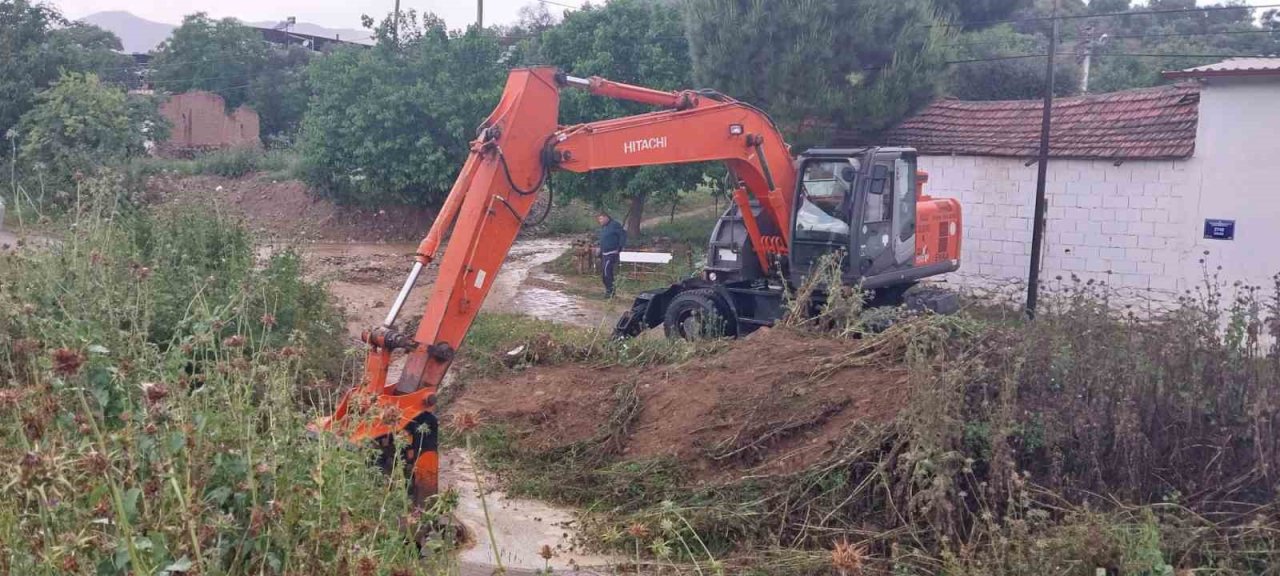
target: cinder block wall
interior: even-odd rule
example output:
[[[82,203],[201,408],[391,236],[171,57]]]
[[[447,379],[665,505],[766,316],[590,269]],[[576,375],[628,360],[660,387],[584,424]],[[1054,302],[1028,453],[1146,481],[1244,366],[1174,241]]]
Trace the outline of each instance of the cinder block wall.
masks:
[[[1188,229],[1199,227],[1188,201],[1198,197],[1200,180],[1190,161],[1134,161],[1117,164],[1106,161],[1058,160],[1051,162],[1047,190],[1048,206],[1042,277],[1050,281],[1058,277],[1101,281],[1131,292],[1167,300],[1200,281],[1189,276],[1185,262],[1194,258],[1194,236]],[[921,156],[920,167],[931,175],[926,191],[933,196],[958,198],[963,205],[965,244],[961,271],[950,279],[966,287],[997,288],[1025,282],[1030,264],[1032,223],[1036,183],[1036,166],[1020,159],[958,156]]]
[[[209,149],[260,145],[258,113],[242,105],[230,113],[226,108],[223,98],[213,93],[202,91],[193,91],[171,96],[161,104],[159,111],[170,123],[171,127],[169,139],[161,146],[166,149]]]

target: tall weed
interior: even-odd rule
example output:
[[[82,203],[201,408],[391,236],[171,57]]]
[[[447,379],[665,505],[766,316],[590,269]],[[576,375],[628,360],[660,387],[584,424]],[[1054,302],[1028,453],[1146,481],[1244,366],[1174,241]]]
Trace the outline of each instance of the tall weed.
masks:
[[[12,252],[0,257],[0,483],[0,573],[13,574],[430,574],[442,567],[423,561],[411,529],[439,511],[413,511],[401,475],[385,476],[370,466],[366,452],[346,449],[330,437],[307,438],[306,424],[318,414],[307,406],[329,400],[330,389],[302,386],[324,377],[340,323],[317,286],[300,279],[297,257],[283,256],[257,268],[248,239],[227,223],[193,216],[163,221],[115,210],[112,194],[78,198],[74,233],[46,249]]]

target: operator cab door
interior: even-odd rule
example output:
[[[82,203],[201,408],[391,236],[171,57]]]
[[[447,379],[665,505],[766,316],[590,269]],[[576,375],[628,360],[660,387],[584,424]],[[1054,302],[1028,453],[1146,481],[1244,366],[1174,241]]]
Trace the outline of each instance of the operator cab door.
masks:
[[[823,256],[839,253],[841,269],[847,272],[850,267],[850,256],[854,235],[855,191],[861,164],[859,160],[846,157],[825,158],[824,157],[802,158],[800,169],[801,178],[797,185],[792,246],[790,251],[792,282],[798,286],[819,269]]]
[[[879,151],[867,163],[871,166],[866,172],[863,193],[858,195],[857,221],[862,223],[855,232],[854,251],[857,256],[856,277],[867,284],[875,284],[874,278],[910,269],[914,266],[916,247],[916,207],[917,203],[916,164],[914,154],[892,151]]]

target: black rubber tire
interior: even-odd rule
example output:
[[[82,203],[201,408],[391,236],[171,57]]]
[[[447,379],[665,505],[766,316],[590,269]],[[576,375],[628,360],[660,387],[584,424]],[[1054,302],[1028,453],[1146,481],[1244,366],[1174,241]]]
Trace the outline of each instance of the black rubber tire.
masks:
[[[734,338],[737,334],[737,320],[730,308],[714,290],[705,288],[685,291],[674,297],[668,306],[664,318],[663,326],[667,338],[676,339],[695,340],[724,337]]]

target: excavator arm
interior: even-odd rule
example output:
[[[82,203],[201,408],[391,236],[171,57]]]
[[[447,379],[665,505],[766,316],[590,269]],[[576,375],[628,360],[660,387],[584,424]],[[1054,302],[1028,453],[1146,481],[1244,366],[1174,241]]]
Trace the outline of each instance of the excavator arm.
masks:
[[[796,175],[789,149],[765,112],[712,92],[665,92],[593,78],[573,78],[546,67],[512,70],[497,108],[481,125],[465,165],[415,257],[414,266],[383,324],[362,335],[369,347],[363,385],[347,395],[320,426],[359,442],[375,441],[383,447],[387,459],[394,457],[395,434],[408,435],[400,455],[410,466],[413,493],[419,501],[438,492],[436,393],[551,170],[584,172],[601,169],[723,160],[742,185],[734,194],[764,269],[769,269],[768,255],[786,253]],[[596,95],[639,102],[663,108],[652,113],[561,128],[557,125],[560,90],[567,87],[585,89]],[[421,323],[413,336],[395,330],[395,321],[424,268],[435,262],[446,233],[449,237]],[[753,195],[778,236],[766,237],[748,205]],[[408,355],[398,376],[390,379],[393,351],[404,350]]]

